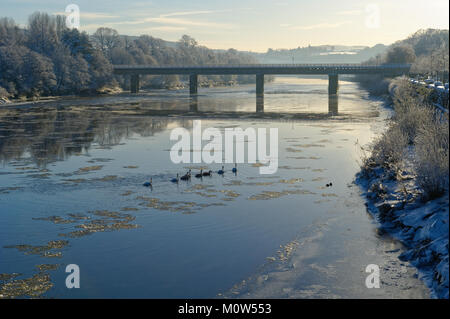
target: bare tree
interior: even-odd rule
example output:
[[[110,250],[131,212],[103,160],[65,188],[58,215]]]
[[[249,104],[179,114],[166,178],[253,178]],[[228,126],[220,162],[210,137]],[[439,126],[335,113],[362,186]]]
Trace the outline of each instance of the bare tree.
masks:
[[[56,18],[49,15],[46,13],[36,12],[29,17],[28,28],[29,37],[28,38],[30,49],[31,49],[40,53],[45,54],[51,53],[55,46],[58,40],[56,30]]]
[[[101,27],[96,30],[92,37],[97,47],[97,48],[101,50],[105,56],[110,57],[111,50],[119,45],[121,41],[118,33],[116,30],[109,28]]]

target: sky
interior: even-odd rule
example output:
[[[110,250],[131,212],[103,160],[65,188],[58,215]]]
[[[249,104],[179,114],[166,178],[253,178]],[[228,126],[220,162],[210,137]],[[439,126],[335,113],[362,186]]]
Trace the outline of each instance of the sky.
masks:
[[[68,5],[73,4],[77,5],[80,11],[80,29],[91,34],[99,27],[110,27],[116,29],[120,34],[135,35],[145,34],[171,41],[179,40],[184,33],[196,39],[199,44],[216,49],[234,49],[258,52],[264,52],[268,49],[294,48],[312,45],[357,45],[372,46],[379,43],[390,44],[424,28],[449,29],[449,0],[443,0],[317,0],[163,0],[141,1],[105,0],[0,0],[0,17],[6,16],[12,18],[21,26],[25,26],[29,15],[36,11],[46,12],[52,14],[64,14]]]

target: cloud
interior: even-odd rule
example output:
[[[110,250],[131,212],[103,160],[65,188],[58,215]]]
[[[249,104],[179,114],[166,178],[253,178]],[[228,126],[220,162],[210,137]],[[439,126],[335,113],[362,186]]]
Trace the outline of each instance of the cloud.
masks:
[[[90,12],[80,11],[80,17],[83,19],[93,20],[98,19],[109,19],[120,18],[120,16],[103,13],[97,12]],[[55,12],[52,14],[57,15],[68,15],[71,13],[63,12]]]
[[[186,28],[184,27],[166,26],[159,26],[157,27],[153,27],[142,29],[141,31],[155,31],[172,32],[180,32],[186,30]]]
[[[219,12],[223,12],[221,11],[216,11],[205,10],[201,11],[190,11],[176,12],[160,15],[166,17],[177,16],[194,15],[203,14],[207,14]]]
[[[332,23],[323,23],[305,26],[289,26],[288,28],[291,30],[305,30],[324,29],[332,29],[340,27],[344,25],[350,24],[353,22],[349,21],[342,21],[344,22]]]
[[[363,10],[343,10],[345,11],[340,11],[335,14],[339,15],[352,16],[359,15],[363,14]]]
[[[108,27],[108,25],[102,24],[85,24],[81,23],[80,26],[81,29],[85,31],[94,31],[101,27]]]
[[[160,28],[165,27],[169,30],[169,27],[174,28],[173,26],[184,27],[207,27],[212,28],[231,29],[236,27],[230,24],[212,22],[203,20],[187,19],[178,17],[194,15],[203,15],[217,13],[226,11],[214,11],[204,10],[202,11],[185,11],[162,14],[157,17],[153,17],[126,21],[113,22],[112,24],[117,25],[132,25],[149,23],[153,23],[162,24]]]
[[[178,18],[172,18],[171,16],[161,15],[161,16],[153,18],[149,18],[145,19],[145,22],[153,22],[163,24],[176,25],[189,26],[210,27],[227,29],[234,28],[234,26],[229,24],[225,24],[206,21],[190,20]]]

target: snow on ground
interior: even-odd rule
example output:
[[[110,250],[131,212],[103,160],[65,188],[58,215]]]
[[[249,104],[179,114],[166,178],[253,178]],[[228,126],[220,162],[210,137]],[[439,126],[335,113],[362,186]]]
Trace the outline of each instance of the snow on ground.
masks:
[[[405,165],[404,170],[396,175],[383,167],[375,166],[364,168],[357,176],[356,183],[362,187],[368,200],[368,210],[379,222],[381,228],[391,234],[405,245],[408,249],[400,257],[403,261],[407,261],[418,268],[420,276],[430,289],[432,298],[449,298],[449,211],[449,196],[448,192],[442,197],[425,202],[422,201],[422,193],[416,182],[416,177],[413,172],[412,165]]]

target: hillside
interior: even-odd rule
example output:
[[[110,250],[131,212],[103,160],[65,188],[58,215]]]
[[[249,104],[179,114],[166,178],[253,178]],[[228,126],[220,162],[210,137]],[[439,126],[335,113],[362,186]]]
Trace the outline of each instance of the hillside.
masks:
[[[300,47],[293,49],[278,49],[276,50],[270,49],[265,53],[249,53],[261,63],[284,63],[288,64],[293,63],[360,63],[374,56],[384,53],[387,48],[388,47],[382,44],[378,44],[372,47],[358,46],[328,45]]]
[[[408,63],[412,63],[411,70],[411,74],[419,74],[422,76],[430,76],[448,82],[449,54],[449,30],[429,29],[424,30],[420,30],[411,35],[407,38],[396,42],[387,48],[385,52],[372,57],[364,62],[370,64]],[[372,76],[360,75],[355,77],[355,80],[359,82],[361,86],[369,91],[373,94],[379,95],[388,94],[388,89],[390,81],[382,76]]]

